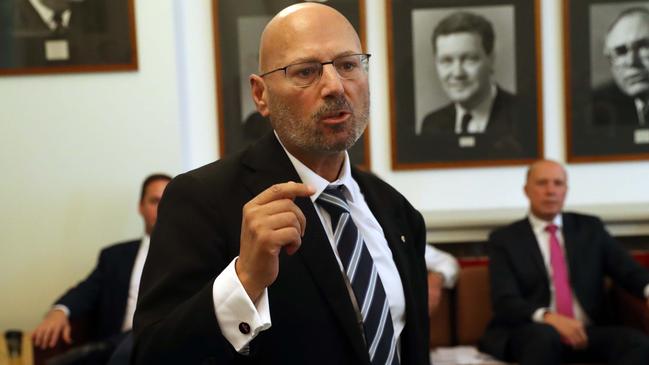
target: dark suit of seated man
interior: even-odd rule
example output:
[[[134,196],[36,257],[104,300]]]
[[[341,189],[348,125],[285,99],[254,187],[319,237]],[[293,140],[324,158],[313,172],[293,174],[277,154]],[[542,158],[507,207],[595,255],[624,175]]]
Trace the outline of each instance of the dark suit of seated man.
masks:
[[[139,207],[139,212],[143,219],[145,228],[145,235],[142,239],[116,244],[103,249],[99,256],[98,263],[89,276],[59,298],[43,320],[34,331],[32,337],[34,345],[43,349],[54,347],[60,341],[70,344],[72,339],[70,320],[82,319],[91,321],[92,341],[107,341],[107,347],[97,357],[106,360],[125,332],[131,330],[142,269],[149,247],[149,238],[157,218],[157,207],[165,188],[171,177],[161,174],[155,174],[146,178],[142,185]]]
[[[250,75],[253,99],[260,114],[269,118],[274,131],[240,153],[178,176],[171,182],[160,205],[159,221],[152,237],[151,251],[145,266],[134,327],[134,364],[339,364],[428,364],[427,276],[424,255],[426,233],[423,218],[400,193],[374,175],[352,167],[347,152],[366,129],[369,112],[368,55],[363,53],[358,35],[347,19],[334,9],[316,2],[297,3],[281,11],[267,24],[260,41],[260,75]]]
[[[604,280],[606,276],[636,296],[649,298],[649,272],[640,266],[608,233],[599,219],[592,216],[562,212],[567,186],[566,171],[559,163],[543,160],[535,163],[528,170],[525,192],[530,202],[530,213],[528,217],[493,232],[489,239],[489,263],[492,305],[494,316],[480,344],[482,350],[506,361],[515,361],[522,365],[551,365],[566,362],[606,362],[617,365],[649,364],[649,338],[637,330],[608,323],[604,300]]]
[[[449,142],[443,149],[452,149],[454,154],[483,155],[487,153],[492,157],[510,157],[523,153],[516,133],[515,96],[495,84],[492,80],[494,57],[493,51],[495,35],[491,23],[480,15],[468,12],[455,12],[440,21],[434,30],[432,38],[435,63],[440,82],[451,103],[424,116],[420,134],[423,138],[440,137]]]

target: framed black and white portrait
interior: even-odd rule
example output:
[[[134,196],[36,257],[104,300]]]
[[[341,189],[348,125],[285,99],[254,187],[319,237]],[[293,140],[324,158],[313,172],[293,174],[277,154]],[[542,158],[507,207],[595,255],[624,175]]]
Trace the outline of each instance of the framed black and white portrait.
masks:
[[[584,162],[649,159],[649,3],[645,1],[611,1],[575,0],[565,3],[564,14],[566,33],[566,133],[567,156],[569,162]]]
[[[216,68],[218,99],[218,107],[220,156],[227,156],[244,148],[272,130],[269,121],[257,112],[250,93],[249,75],[258,73],[259,42],[262,31],[272,16],[285,7],[300,1],[280,0],[240,1],[235,0],[213,0]],[[326,4],[335,8],[348,18],[361,37],[361,41],[364,45],[364,0],[328,0]],[[368,129],[349,152],[351,163],[369,169],[369,146]]]
[[[388,2],[388,34],[390,69],[392,160],[393,169],[402,169],[526,164],[542,156],[541,83],[539,76],[540,58],[538,34],[538,3],[534,1],[394,0]]]
[[[0,75],[75,72],[84,72],[134,70],[138,69],[134,7],[134,0],[2,0],[0,4]]]

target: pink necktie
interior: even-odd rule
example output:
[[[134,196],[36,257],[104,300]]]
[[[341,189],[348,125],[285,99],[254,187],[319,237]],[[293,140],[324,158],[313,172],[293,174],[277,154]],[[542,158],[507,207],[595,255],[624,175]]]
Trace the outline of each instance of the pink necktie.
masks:
[[[555,290],[556,311],[560,314],[572,318],[574,317],[572,302],[572,295],[569,280],[569,276],[566,263],[563,252],[556,235],[557,227],[556,225],[550,224],[544,229],[550,234],[550,261],[552,269],[552,279]]]

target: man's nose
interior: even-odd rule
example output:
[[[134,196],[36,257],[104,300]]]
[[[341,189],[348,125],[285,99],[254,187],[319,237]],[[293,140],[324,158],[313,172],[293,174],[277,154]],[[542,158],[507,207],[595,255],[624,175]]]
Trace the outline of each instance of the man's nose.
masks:
[[[465,75],[466,73],[462,61],[458,60],[455,60],[451,65],[451,74],[456,77],[460,77]]]
[[[323,66],[321,78],[320,82],[321,86],[321,92],[323,96],[335,94],[342,94],[344,91],[343,80],[336,70],[332,64],[328,64]]]

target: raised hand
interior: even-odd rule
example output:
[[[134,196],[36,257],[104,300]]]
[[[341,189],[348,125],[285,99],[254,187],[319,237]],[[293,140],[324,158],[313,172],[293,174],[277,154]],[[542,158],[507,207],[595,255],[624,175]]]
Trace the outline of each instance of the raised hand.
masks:
[[[301,244],[301,237],[305,234],[306,220],[304,215],[294,202],[295,197],[307,197],[315,193],[314,189],[302,183],[288,182],[271,186],[244,205],[243,210],[239,257],[236,263],[236,271],[240,281],[253,302],[257,300],[265,288],[275,281],[279,272],[279,253],[283,247],[290,256],[296,252]]]

